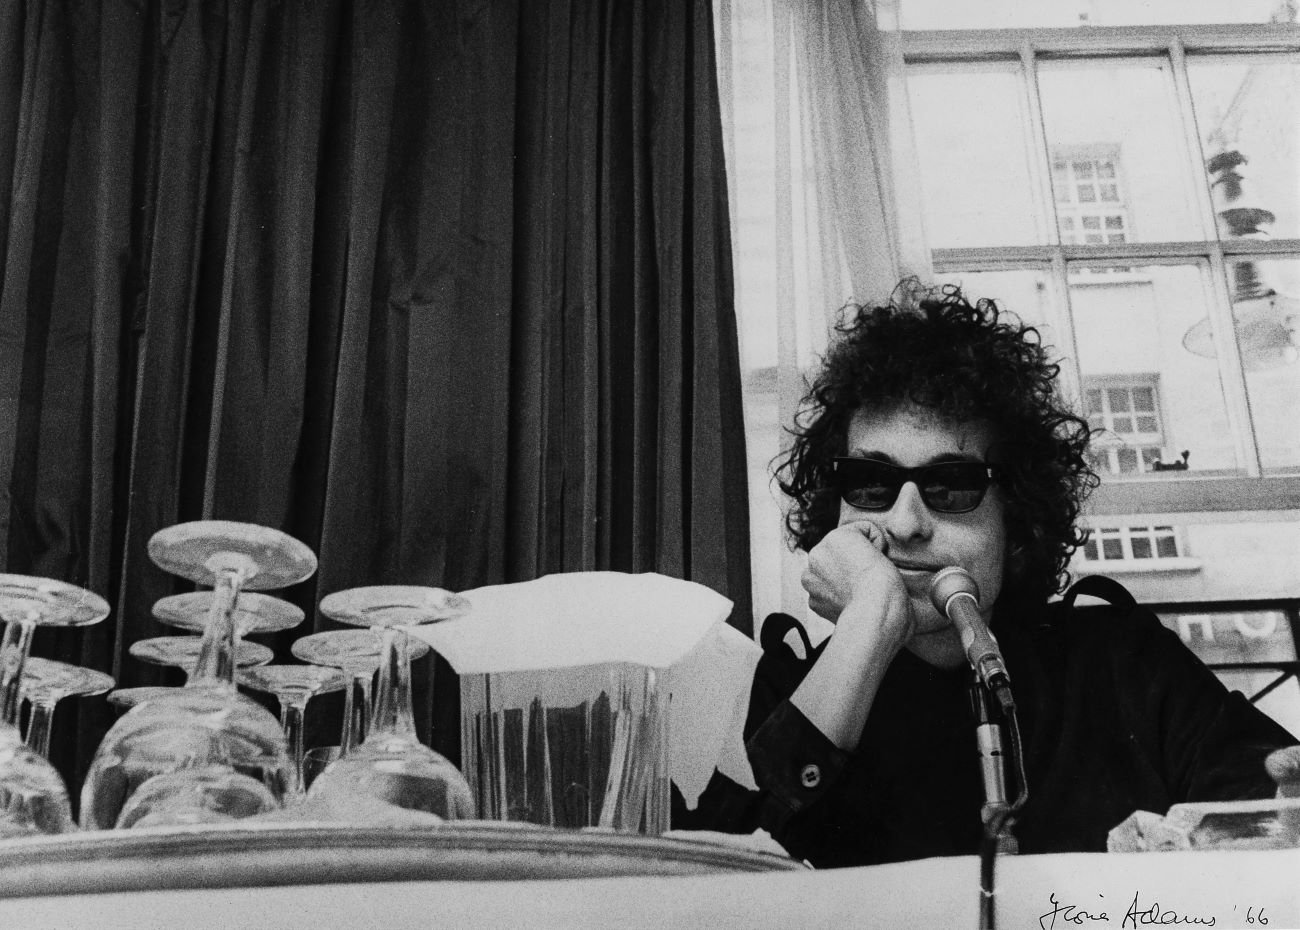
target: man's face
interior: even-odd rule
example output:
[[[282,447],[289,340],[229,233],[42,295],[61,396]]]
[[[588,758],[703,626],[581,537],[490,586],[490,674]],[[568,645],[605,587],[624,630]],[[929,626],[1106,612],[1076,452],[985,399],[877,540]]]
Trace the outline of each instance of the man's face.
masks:
[[[864,520],[872,521],[884,534],[888,558],[895,564],[909,593],[918,630],[908,648],[928,661],[945,666],[958,664],[964,659],[957,635],[950,622],[931,605],[928,590],[934,572],[953,565],[967,570],[979,586],[981,610],[987,621],[1002,586],[1006,548],[1005,505],[999,486],[992,484],[977,507],[966,513],[942,513],[927,507],[915,482],[907,481],[888,510],[861,510],[841,501],[839,525]],[[887,411],[858,411],[850,422],[847,438],[847,454],[910,468],[951,461],[986,462],[994,440],[991,427],[985,422],[953,423],[911,404]]]

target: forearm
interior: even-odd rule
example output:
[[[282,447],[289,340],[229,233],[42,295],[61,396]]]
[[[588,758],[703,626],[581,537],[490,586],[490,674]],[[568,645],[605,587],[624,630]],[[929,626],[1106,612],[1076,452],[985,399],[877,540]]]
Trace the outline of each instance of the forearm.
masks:
[[[886,671],[901,646],[880,624],[858,614],[866,609],[851,604],[840,617],[840,622],[822,654],[790,698],[791,703],[836,747],[846,752],[855,751],[876,694]]]

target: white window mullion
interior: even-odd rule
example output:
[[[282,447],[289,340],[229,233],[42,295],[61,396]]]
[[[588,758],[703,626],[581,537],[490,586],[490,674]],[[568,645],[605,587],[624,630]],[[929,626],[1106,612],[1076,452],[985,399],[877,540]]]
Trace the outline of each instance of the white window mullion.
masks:
[[[1210,190],[1210,180],[1202,157],[1200,140],[1188,74],[1184,43],[1177,36],[1169,42],[1169,56],[1183,135],[1183,151],[1192,168],[1192,177],[1200,178],[1203,182],[1195,186],[1197,212],[1202,228],[1203,239],[1208,242],[1218,241],[1218,226]]]
[[[1062,358],[1060,381],[1063,396],[1072,401],[1081,413],[1083,409],[1082,379],[1072,312],[1070,307],[1066,265],[1061,247],[1056,198],[1052,186],[1051,159],[1041,102],[1035,49],[1029,40],[1019,46],[1019,58],[1025,107],[1029,118],[1031,143],[1030,176],[1038,192],[1038,197],[1041,204],[1039,236],[1041,242],[1050,243],[1051,269],[1048,277],[1053,323]]]
[[[1040,242],[1059,244],[1060,240],[1056,204],[1053,193],[1050,167],[1051,163],[1039,89],[1035,51],[1031,43],[1027,41],[1018,49],[1024,102],[1030,125],[1031,149],[1029,163],[1029,171],[1031,182],[1037,191],[1039,202],[1045,206],[1038,215]]]
[[[1059,377],[1063,396],[1072,401],[1077,413],[1082,416],[1087,413],[1083,385],[1083,381],[1068,281],[1068,267],[1062,250],[1058,246],[1052,258],[1048,282],[1050,293],[1050,302],[1056,317],[1054,321],[1061,356]]]

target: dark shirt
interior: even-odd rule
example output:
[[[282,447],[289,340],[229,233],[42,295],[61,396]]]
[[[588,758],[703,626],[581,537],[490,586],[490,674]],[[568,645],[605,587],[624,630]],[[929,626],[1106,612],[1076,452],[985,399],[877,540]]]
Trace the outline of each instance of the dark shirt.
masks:
[[[1026,611],[998,610],[991,624],[1010,670],[1024,747],[1029,798],[1013,829],[1022,853],[1105,850],[1107,832],[1136,809],[1162,813],[1178,802],[1270,797],[1275,790],[1262,765],[1266,754],[1297,740],[1236,692],[1230,692],[1149,610],[1105,607],[1068,608],[1058,603]],[[675,811],[674,825],[741,832],[764,828],[793,855],[820,867],[872,864],[935,856],[974,854],[978,848],[983,795],[969,694],[970,670],[934,668],[904,650],[888,668],[857,747],[851,754],[838,749],[787,700],[821,651],[801,660],[785,645],[767,649],[756,670],[745,737],[759,792],[747,791],[716,772],[695,812]]]

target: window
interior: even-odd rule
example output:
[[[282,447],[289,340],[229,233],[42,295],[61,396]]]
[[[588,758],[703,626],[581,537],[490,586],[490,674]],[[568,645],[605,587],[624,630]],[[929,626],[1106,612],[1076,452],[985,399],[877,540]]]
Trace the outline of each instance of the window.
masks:
[[[1284,419],[1288,398],[1300,396],[1300,121],[1300,33],[1292,7],[1271,1],[1208,4],[1196,14],[1221,26],[1134,23],[1156,7],[1067,2],[976,7],[934,0],[901,0],[907,90],[922,209],[937,280],[960,284],[977,297],[994,297],[1053,337],[1070,389],[1110,432],[1103,476],[1155,480],[1162,447],[1170,442],[1180,483],[1163,476],[1165,513],[1211,501],[1272,500],[1278,509],[1300,509],[1300,418]],[[1093,504],[1104,514],[1121,515],[1141,497],[1139,487],[1105,481]],[[1144,411],[1145,392],[1117,385],[1096,393],[1092,381],[1138,376],[1157,377],[1161,390]],[[1215,492],[1192,493],[1190,479],[1215,478]],[[1275,478],[1270,494],[1256,493],[1246,479]],[[1251,292],[1241,289],[1239,268],[1251,269]],[[1156,417],[1156,429],[1138,428],[1143,413]],[[973,286],[997,278],[999,292]],[[1184,9],[1172,3],[1160,15]]]
[[[1117,152],[1100,153],[1086,149],[1072,150],[1059,148],[1053,151],[1052,176],[1060,237],[1063,244],[1114,244],[1128,242],[1128,218],[1121,192]]]
[[[1167,526],[1107,527],[1093,530],[1083,550],[1085,562],[1103,562],[1172,559],[1181,558],[1175,527]]]
[[[1103,481],[1084,511],[1092,536],[1073,559],[1072,570],[1120,575],[1141,602],[1210,606],[1231,599],[1300,598],[1300,420],[1294,409],[1300,394],[1300,120],[1300,32],[1294,5],[1271,0],[1144,4],[1047,0],[1041,3],[962,4],[946,0],[901,0],[910,144],[936,280],[994,300],[1037,328],[1050,353],[1061,360],[1063,387],[1096,432],[1091,461]]]
[[[1156,377],[1151,375],[1148,381],[1093,386],[1097,381],[1086,382],[1085,402],[1089,424],[1095,432],[1090,452],[1094,469],[1099,473],[1112,475],[1139,474],[1163,470],[1183,470],[1188,466],[1186,461],[1164,463],[1161,458],[1164,440],[1157,403]]]

